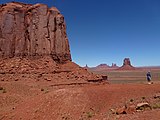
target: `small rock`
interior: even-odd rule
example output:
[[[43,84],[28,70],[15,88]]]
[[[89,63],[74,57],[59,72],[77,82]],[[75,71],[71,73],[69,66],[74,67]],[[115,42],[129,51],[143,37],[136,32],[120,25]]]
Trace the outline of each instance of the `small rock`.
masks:
[[[127,113],[126,110],[126,106],[124,106],[122,107],[117,109],[116,112],[117,115],[122,114],[126,114]]]
[[[141,103],[139,103],[138,102],[137,107],[149,106],[149,103],[145,102]]]
[[[116,110],[115,109],[111,109],[109,110],[113,113],[111,114],[115,114],[116,112]]]
[[[18,81],[20,79],[15,79],[15,81]]]
[[[150,107],[149,103],[145,102],[141,103],[138,103],[136,107],[136,110],[140,111],[138,110],[144,110],[148,108],[151,109],[151,105]]]
[[[51,79],[47,79],[47,81],[51,81]]]
[[[135,105],[131,105],[127,107],[127,114],[131,114],[136,112],[136,106]]]

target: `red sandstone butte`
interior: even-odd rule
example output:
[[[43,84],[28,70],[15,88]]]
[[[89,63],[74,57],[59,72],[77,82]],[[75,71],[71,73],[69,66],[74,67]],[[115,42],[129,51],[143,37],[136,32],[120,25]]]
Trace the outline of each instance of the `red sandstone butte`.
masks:
[[[132,66],[129,58],[125,58],[123,62],[123,65],[118,69],[121,70],[135,70],[135,67]]]
[[[34,5],[15,2],[0,5],[0,57],[5,58],[3,57],[28,56],[26,57],[43,56],[48,55],[52,57],[54,61],[62,62],[67,61],[71,61],[71,56],[70,51],[69,44],[66,32],[66,27],[64,18],[57,8],[54,7],[48,8],[47,5],[41,4],[36,4]]]
[[[47,5],[41,4],[37,4],[33,5],[16,2],[9,3],[0,5],[0,81],[10,81],[14,80],[16,81],[20,80],[22,81],[26,79],[29,80],[42,81],[47,80],[45,81],[50,81],[56,84],[68,84],[74,82],[79,82],[98,81],[102,81],[102,76],[95,75],[82,68],[71,61],[71,57],[69,43],[66,32],[66,26],[64,18],[57,8],[54,7],[48,8]],[[11,74],[15,76],[13,77],[10,76]],[[27,74],[28,76],[23,75]]]

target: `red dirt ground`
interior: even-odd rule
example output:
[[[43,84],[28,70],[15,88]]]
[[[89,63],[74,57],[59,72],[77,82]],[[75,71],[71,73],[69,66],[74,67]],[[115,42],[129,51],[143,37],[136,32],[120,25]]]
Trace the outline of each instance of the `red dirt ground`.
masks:
[[[0,86],[4,88],[6,92],[4,94],[1,90],[0,95],[0,120],[10,120],[8,119],[17,120],[50,120],[85,120],[89,119],[96,120],[116,120],[114,119],[123,120],[160,120],[160,109],[151,110],[142,112],[137,112],[133,114],[117,115],[112,114],[110,110],[119,107],[124,106],[131,99],[141,101],[141,98],[144,97],[146,98],[147,102],[152,102],[153,96],[158,93],[160,93],[160,84],[156,83],[151,85],[145,84],[97,84],[71,85],[65,85],[55,86],[46,82],[27,82],[15,81],[10,82],[0,81]]]
[[[160,98],[154,98],[155,94],[160,94],[160,82],[154,82],[154,84],[149,85],[145,83],[119,84],[109,84],[106,82],[99,83],[95,82],[92,83],[87,81],[88,80],[99,79],[99,76],[90,73],[86,70],[71,62],[66,63],[60,65],[51,60],[51,58],[41,58],[37,60],[19,59],[14,58],[7,60],[1,60],[0,63],[0,120],[90,120],[155,120],[159,120],[160,118],[160,106],[158,106],[159,109],[155,109],[127,114],[123,114],[117,115],[112,113],[110,109],[117,109],[129,104],[132,99],[132,104],[136,105],[137,103],[146,102],[152,105],[154,103],[160,103]]]

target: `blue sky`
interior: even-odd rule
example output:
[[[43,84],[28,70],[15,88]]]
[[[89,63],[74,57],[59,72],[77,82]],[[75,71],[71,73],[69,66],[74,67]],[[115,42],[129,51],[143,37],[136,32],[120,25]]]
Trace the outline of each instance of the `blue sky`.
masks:
[[[112,63],[116,63],[117,65],[121,66],[124,58],[128,56],[131,60],[131,63],[135,66],[155,66],[160,65],[160,53],[159,55],[160,47],[160,0],[16,0],[18,1],[28,3],[42,3],[46,4],[50,7],[55,6],[59,9],[64,16],[67,24],[67,32],[70,44],[71,52],[73,61],[82,66],[88,65],[89,66],[95,66],[99,64],[104,63],[111,65]],[[0,4],[5,3],[12,0],[0,0]]]

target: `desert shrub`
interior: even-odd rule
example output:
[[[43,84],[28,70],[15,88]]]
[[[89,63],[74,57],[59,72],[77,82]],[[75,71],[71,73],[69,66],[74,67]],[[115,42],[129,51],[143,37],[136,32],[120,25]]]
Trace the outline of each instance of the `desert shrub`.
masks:
[[[0,91],[2,91],[2,93],[6,93],[6,92],[5,88],[1,87],[0,86]]]
[[[86,115],[87,113],[87,118],[92,118],[94,114],[91,112],[87,112]]]
[[[143,95],[142,100],[146,99]]]
[[[50,90],[46,90],[45,93],[48,93],[49,91]]]
[[[41,91],[45,93],[48,93],[50,91],[47,89],[41,88]]]
[[[160,109],[160,103],[156,103],[152,105],[152,108],[155,109]]]
[[[135,100],[131,99],[130,98],[130,102],[133,102]]]

